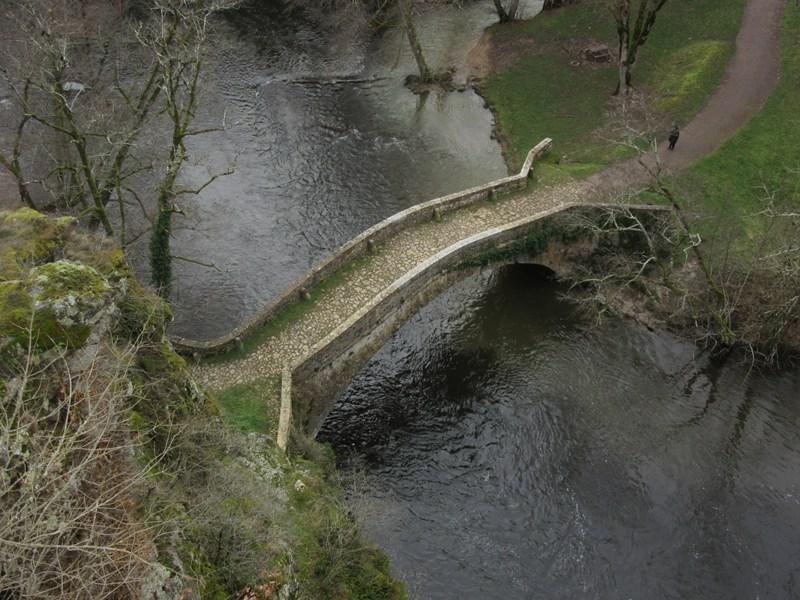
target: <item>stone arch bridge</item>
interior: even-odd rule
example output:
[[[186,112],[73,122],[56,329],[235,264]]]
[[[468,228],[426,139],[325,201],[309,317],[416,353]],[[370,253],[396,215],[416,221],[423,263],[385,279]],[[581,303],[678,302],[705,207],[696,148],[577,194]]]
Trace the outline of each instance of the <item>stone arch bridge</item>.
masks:
[[[556,186],[527,186],[535,159],[547,150],[551,142],[546,139],[530,152],[519,174],[412,207],[392,216],[351,240],[300,279],[254,318],[221,339],[204,342],[173,339],[179,350],[197,355],[231,352],[224,362],[196,365],[197,378],[214,390],[267,377],[281,377],[281,416],[277,442],[285,448],[293,416],[299,429],[312,434],[344,381],[401,322],[437,293],[482,263],[527,260],[542,263],[563,274],[571,259],[592,251],[592,243],[574,239],[568,244],[552,235],[554,222],[578,211],[601,210],[602,203],[648,182],[649,173],[662,167],[680,171],[715,150],[758,112],[778,82],[779,64],[778,31],[786,0],[748,0],[733,56],[723,81],[701,111],[684,129],[676,152],[653,152],[622,162],[584,180]],[[630,209],[649,212],[665,208],[641,206]]]
[[[173,342],[180,351],[196,356],[224,353],[223,361],[205,361],[194,368],[198,379],[213,390],[280,375],[281,381],[281,412],[277,443],[285,449],[291,425],[306,434],[315,434],[334,401],[377,349],[412,315],[453,283],[486,266],[528,261],[546,266],[561,276],[567,275],[574,264],[595,250],[591,234],[565,236],[566,224],[577,215],[621,206],[602,203],[610,191],[592,179],[555,186],[529,186],[535,160],[548,150],[552,141],[545,139],[530,151],[520,173],[427,202],[397,213],[352,239],[290,286],[279,298],[224,338],[202,342],[173,337]],[[666,210],[663,206],[624,205],[627,209],[647,213]]]

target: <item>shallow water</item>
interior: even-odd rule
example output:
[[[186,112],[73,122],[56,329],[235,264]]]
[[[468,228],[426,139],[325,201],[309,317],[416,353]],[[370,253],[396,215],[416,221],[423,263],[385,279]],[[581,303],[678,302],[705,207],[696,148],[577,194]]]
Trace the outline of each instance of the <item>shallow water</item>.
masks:
[[[515,598],[798,598],[800,586],[800,371],[765,376],[750,372],[734,361],[712,361],[670,336],[616,321],[589,329],[558,296],[560,288],[526,267],[514,267],[463,282],[433,302],[398,332],[353,383],[323,426],[320,438],[332,442],[346,472],[354,478],[353,506],[369,536],[389,553],[397,575],[407,581],[412,597],[428,599]]]

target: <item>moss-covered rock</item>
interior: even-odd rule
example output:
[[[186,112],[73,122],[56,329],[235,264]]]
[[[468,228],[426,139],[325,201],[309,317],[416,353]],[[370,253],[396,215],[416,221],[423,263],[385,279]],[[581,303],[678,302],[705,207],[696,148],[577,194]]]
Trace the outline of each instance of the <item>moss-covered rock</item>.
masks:
[[[133,279],[127,292],[119,303],[120,315],[117,322],[116,333],[125,338],[144,338],[150,341],[159,341],[163,335],[167,325],[172,318],[172,313],[168,304],[154,292],[145,288]]]
[[[38,333],[37,342],[40,347],[59,346],[73,348],[81,347],[88,337],[92,325],[98,321],[102,313],[114,310],[112,288],[106,279],[90,266],[63,260],[40,265],[31,270],[28,279],[28,289],[33,302],[35,329]]]
[[[55,259],[63,246],[64,240],[73,227],[76,221],[71,217],[51,218],[29,208],[23,208],[12,212],[0,213],[0,281],[18,279],[30,267]]]
[[[108,292],[110,287],[106,279],[90,266],[65,260],[61,260],[44,264],[31,270],[36,297],[44,301],[51,301],[73,294],[79,294],[82,300],[90,301]]]
[[[74,349],[82,346],[90,336],[92,326],[104,313],[115,310],[113,303],[115,290],[106,278],[91,266],[67,260],[54,260],[56,251],[62,253],[66,228],[71,226],[72,219],[51,218],[30,209],[20,210],[0,216],[0,350],[7,353],[12,345],[18,345],[26,349],[30,340],[37,351],[57,347]]]
[[[32,300],[22,281],[0,281],[0,337],[12,341],[22,343],[28,338],[28,329],[31,323],[32,309]]]

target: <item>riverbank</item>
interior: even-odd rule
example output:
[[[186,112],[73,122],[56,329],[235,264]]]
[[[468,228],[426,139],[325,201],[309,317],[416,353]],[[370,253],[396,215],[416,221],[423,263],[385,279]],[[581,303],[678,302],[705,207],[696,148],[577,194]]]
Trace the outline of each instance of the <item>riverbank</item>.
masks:
[[[586,48],[613,47],[614,33],[609,15],[586,3],[543,14],[529,22],[491,27],[473,56],[487,56],[490,69],[478,84],[496,115],[499,135],[511,164],[527,136],[555,130],[556,150],[539,170],[541,181],[562,181],[587,177],[610,196],[634,193],[625,183],[645,174],[636,160],[618,160],[636,153],[635,145],[652,137],[663,140],[671,120],[680,122],[684,133],[674,154],[661,147],[659,181],[646,177],[635,185],[655,190],[645,194],[649,201],[668,201],[681,215],[685,234],[700,244],[691,261],[679,248],[673,248],[668,269],[684,291],[699,302],[688,312],[677,309],[668,290],[651,289],[637,301],[631,294],[615,308],[707,343],[740,344],[775,361],[778,345],[790,354],[798,351],[800,334],[795,291],[799,267],[796,245],[798,195],[795,180],[800,157],[792,140],[800,133],[794,110],[800,96],[797,74],[798,7],[784,3],[780,0],[763,3],[723,3],[710,0],[693,3],[670,3],[663,10],[637,64],[633,79],[637,89],[623,112],[619,99],[609,96],[615,82],[615,65],[587,60]],[[780,82],[767,103],[767,97],[776,84],[778,59],[773,37],[780,30]],[[706,281],[707,297],[700,300],[696,284],[688,289],[697,277]],[[658,167],[653,153],[641,155],[651,170]],[[702,104],[702,112],[686,123]],[[736,58],[728,62],[735,44]],[[652,282],[651,288],[658,288],[664,282]]]
[[[616,34],[611,16],[602,4],[584,2],[545,12],[530,20],[495,25],[485,33],[478,48],[470,56],[473,74],[482,75],[476,85],[495,114],[497,134],[512,169],[518,164],[533,140],[547,135],[555,140],[554,152],[539,176],[545,181],[560,181],[593,173],[633,152],[622,143],[630,140],[626,127],[653,133],[663,139],[673,120],[683,124],[700,109],[721,82],[734,49],[746,0],[699,0],[695,2],[672,2],[663,9],[634,69],[634,95],[626,108],[621,98],[612,96],[617,75],[614,53]]]
[[[387,557],[378,549],[363,541],[344,500],[341,481],[329,452],[317,445],[297,446],[289,456],[274,443],[277,418],[234,389],[217,397],[200,388],[165,336],[171,312],[165,302],[136,282],[120,248],[101,234],[81,229],[74,218],[48,216],[26,208],[0,214],[0,394],[9,410],[0,415],[0,528],[3,532],[0,563],[13,566],[0,572],[0,589],[23,596],[149,598],[153,600],[245,598],[249,600],[343,598],[402,600],[404,586],[391,578]]]

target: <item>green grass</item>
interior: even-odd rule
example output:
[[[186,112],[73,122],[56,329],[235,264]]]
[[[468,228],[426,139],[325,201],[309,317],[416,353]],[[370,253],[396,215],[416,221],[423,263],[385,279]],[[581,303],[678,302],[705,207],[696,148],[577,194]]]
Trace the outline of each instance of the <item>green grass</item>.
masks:
[[[565,9],[547,12],[529,21],[496,26],[491,31],[496,44],[518,44],[520,57],[508,70],[489,76],[480,89],[496,113],[498,130],[512,168],[520,164],[529,148],[545,137],[554,138],[554,150],[546,161],[553,167],[542,178],[548,182],[583,176],[625,155],[621,147],[592,135],[607,126],[607,105],[616,83],[616,65],[571,66],[575,54],[563,51],[568,46],[579,49],[590,40],[606,42],[612,50],[617,45],[613,22],[603,3],[590,0]],[[662,113],[664,121],[677,120],[681,123],[698,111],[723,77],[726,65],[733,52],[745,0],[671,0],[660,13],[650,38],[641,50],[634,71],[634,85],[652,99],[653,108]]]
[[[752,239],[760,228],[760,219],[752,216],[763,208],[761,200],[768,189],[778,204],[796,209],[800,204],[800,109],[800,43],[800,8],[790,2],[787,6],[781,29],[781,68],[779,84],[762,111],[716,152],[696,165],[682,181],[683,187],[698,189],[693,199],[711,215],[706,228],[717,227],[720,221],[739,226],[741,236]]]
[[[524,159],[525,154],[543,138],[548,137],[554,139],[554,154],[559,155],[576,151],[582,147],[588,134],[602,123],[605,104],[614,82],[614,73],[610,70],[591,69],[583,73],[581,77],[572,76],[568,58],[560,55],[542,55],[525,58],[510,71],[493,76],[487,80],[483,89],[494,110],[502,138],[510,144],[510,159],[514,168],[518,167]]]
[[[280,407],[280,377],[275,376],[267,378],[259,379],[251,383],[235,385],[226,389],[217,395],[217,401],[226,420],[231,426],[244,432],[254,432],[267,434],[274,438],[276,434]]]
[[[389,558],[378,548],[364,542],[349,507],[343,500],[343,491],[335,471],[335,462],[331,448],[312,441],[316,458],[312,461],[293,456],[292,463],[295,470],[285,479],[290,508],[290,527],[294,535],[293,552],[296,563],[296,575],[302,598],[340,600],[403,600],[407,597],[403,584],[391,578]],[[295,481],[302,481],[303,488],[295,487]]]

